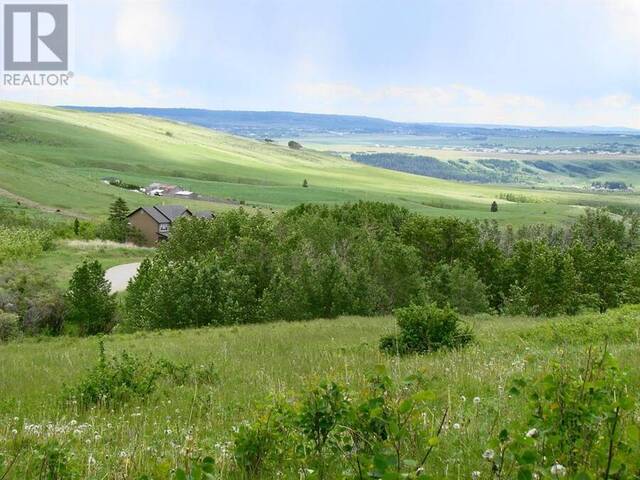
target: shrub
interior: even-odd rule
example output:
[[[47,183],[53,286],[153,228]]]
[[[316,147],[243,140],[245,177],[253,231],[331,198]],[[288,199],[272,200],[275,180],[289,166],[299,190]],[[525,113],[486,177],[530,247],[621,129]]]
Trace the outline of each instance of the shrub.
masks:
[[[19,334],[18,316],[12,313],[7,313],[0,311],[0,342],[5,342],[10,340],[18,336]]]
[[[397,309],[395,313],[400,333],[396,336],[388,336],[381,338],[380,347],[385,353],[393,354],[428,353],[442,348],[451,349],[464,346],[474,338],[470,327],[463,325],[458,315],[449,306],[442,309],[433,304],[427,305],[417,305],[413,304],[408,307]]]
[[[108,357],[105,351],[104,342],[100,339],[99,346],[99,355],[97,364],[90,369],[82,380],[76,386],[64,388],[63,397],[64,402],[75,401],[83,408],[87,408],[93,405],[107,406],[112,408],[133,399],[146,399],[157,387],[158,381],[163,378],[176,385],[194,384],[209,385],[218,381],[219,377],[213,365],[209,364],[201,365],[197,367],[191,364],[178,364],[165,359],[141,358],[125,351],[116,356]]]
[[[7,227],[0,225],[0,264],[7,260],[26,259],[32,258],[37,255],[52,248],[52,235],[48,231],[22,227]]]
[[[66,309],[64,299],[57,290],[52,292],[44,292],[37,296],[28,300],[28,306],[22,316],[22,327],[25,333],[32,335],[42,334],[51,335],[59,335],[62,331]]]
[[[68,313],[66,319],[70,324],[75,325],[81,335],[91,335],[108,331],[112,326],[116,307],[115,298],[110,293],[111,284],[105,279],[105,272],[101,264],[97,261],[84,260],[82,264],[75,270],[70,281],[66,297],[68,304]]]
[[[575,479],[603,478],[608,479],[637,478],[640,454],[639,430],[634,417],[637,412],[637,396],[627,381],[625,372],[621,371],[615,361],[606,351],[600,354],[590,348],[581,368],[571,368],[561,361],[555,361],[539,377],[531,379],[520,378],[515,380],[510,392],[512,396],[522,395],[528,399],[526,420],[515,422],[501,432],[492,445],[498,453],[491,461],[493,472],[513,471],[513,478],[547,478],[546,472],[551,472],[551,478],[565,477]]]
[[[162,371],[155,362],[140,359],[126,352],[122,352],[119,357],[108,358],[105,352],[104,344],[101,339],[99,346],[99,356],[98,363],[90,369],[85,378],[76,386],[71,388],[67,387],[64,392],[63,397],[66,401],[77,401],[82,408],[86,408],[92,405],[116,406],[133,398],[145,398],[155,389],[157,380],[161,376]]]
[[[382,365],[369,380],[369,388],[354,391],[329,381],[324,381],[292,400],[281,401],[258,411],[258,418],[234,429],[233,455],[243,478],[304,478],[331,479],[398,478],[417,479],[430,478],[420,473],[426,470],[431,452],[435,449],[449,411],[434,408],[435,394],[423,388],[423,379],[416,375],[395,382]],[[425,422],[426,415],[435,417],[434,422]]]

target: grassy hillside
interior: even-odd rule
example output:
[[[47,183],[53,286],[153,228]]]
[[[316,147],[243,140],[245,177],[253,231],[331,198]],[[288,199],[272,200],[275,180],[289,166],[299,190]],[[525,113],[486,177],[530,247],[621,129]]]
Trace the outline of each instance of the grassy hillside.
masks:
[[[96,407],[83,412],[72,402],[66,404],[61,401],[64,385],[76,385],[98,358],[98,339],[59,338],[1,345],[0,395],[0,476],[12,458],[17,457],[8,478],[33,478],[41,467],[43,447],[50,440],[76,478],[138,478],[143,473],[154,474],[152,478],[169,478],[168,470],[186,465],[193,456],[213,455],[219,468],[229,467],[232,427],[256,417],[256,408],[277,398],[291,398],[326,378],[357,390],[365,385],[378,364],[385,365],[397,380],[421,372],[436,398],[430,403],[436,422],[444,406],[449,408],[447,426],[428,464],[432,478],[471,478],[471,471],[483,470],[482,478],[491,478],[490,465],[480,457],[501,427],[525,416],[526,398],[506,395],[513,378],[547,373],[553,361],[561,358],[567,368],[581,364],[590,345],[601,347],[608,336],[609,350],[630,370],[626,379],[631,386],[640,382],[639,309],[630,307],[603,315],[591,314],[578,317],[543,320],[529,318],[485,317],[470,319],[477,331],[477,343],[464,350],[401,358],[384,356],[377,350],[378,337],[395,329],[391,317],[355,318],[192,330],[110,335],[104,339],[108,354],[127,352],[211,370],[211,382],[176,384],[167,380],[145,401],[132,400],[113,409]],[[462,423],[462,429],[451,428],[456,421]],[[236,478],[223,472],[218,478]],[[470,400],[479,397],[478,405]]]
[[[221,199],[232,198],[260,208],[287,208],[302,202],[342,202],[363,199],[393,202],[430,215],[455,215],[465,218],[492,218],[516,224],[532,222],[563,222],[575,217],[585,205],[595,206],[610,204],[625,206],[637,204],[637,197],[629,195],[604,195],[558,191],[524,190],[531,203],[502,201],[498,214],[489,213],[489,204],[503,193],[523,194],[519,188],[472,185],[406,174],[367,166],[324,153],[310,150],[294,151],[286,147],[237,137],[198,127],[148,117],[91,113],[2,102],[0,106],[0,190],[0,196],[17,195],[43,206],[95,216],[104,216],[109,202],[121,195],[132,205],[157,203],[157,199],[103,184],[99,179],[113,175],[127,182],[142,185],[157,181],[175,183],[198,193]],[[230,208],[227,203],[202,204],[187,202],[192,208]],[[305,177],[311,187],[301,188]]]

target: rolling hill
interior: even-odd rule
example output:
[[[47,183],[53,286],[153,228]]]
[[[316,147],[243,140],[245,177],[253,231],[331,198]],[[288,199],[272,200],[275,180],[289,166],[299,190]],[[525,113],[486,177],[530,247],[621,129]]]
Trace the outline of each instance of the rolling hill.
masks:
[[[0,196],[17,196],[46,207],[93,216],[105,216],[109,202],[121,195],[132,205],[158,203],[159,199],[105,184],[101,179],[115,177],[127,183],[143,186],[153,182],[171,183],[208,197],[212,202],[184,202],[195,208],[230,208],[239,203],[255,209],[282,209],[304,202],[322,202],[327,203],[366,200],[393,202],[430,215],[454,215],[464,218],[492,218],[516,224],[535,222],[565,222],[579,214],[585,206],[615,205],[619,207],[634,207],[638,204],[636,195],[517,188],[508,186],[466,184],[382,169],[354,162],[343,157],[308,149],[293,150],[281,145],[234,136],[194,125],[141,115],[100,113],[0,102]],[[490,214],[489,204],[497,198],[501,206],[497,214]],[[302,188],[303,179],[308,179],[309,188]],[[162,199],[167,202],[179,203],[171,199]]]

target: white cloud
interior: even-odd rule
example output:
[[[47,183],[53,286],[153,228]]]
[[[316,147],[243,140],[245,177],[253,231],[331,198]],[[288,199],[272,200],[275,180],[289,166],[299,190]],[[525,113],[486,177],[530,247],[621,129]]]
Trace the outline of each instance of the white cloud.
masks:
[[[636,0],[608,0],[600,3],[605,9],[610,30],[622,40],[625,45],[636,51],[640,51],[640,1]]]
[[[326,111],[341,109],[347,104],[350,108],[349,113],[371,114],[403,120],[423,121],[494,122],[522,122],[526,123],[535,120],[537,115],[547,107],[542,99],[533,96],[509,93],[505,94],[492,94],[470,86],[461,84],[428,87],[392,85],[367,91],[348,84],[314,83],[302,83],[294,85],[294,90],[302,104],[309,105],[308,109],[314,110],[313,104],[323,105]]]
[[[129,82],[116,82],[109,80],[78,75],[69,81],[69,86],[57,88],[29,87],[0,87],[1,96],[3,100],[50,105],[120,106],[157,107],[198,107],[204,104],[205,100],[195,95],[189,90],[178,88],[165,88],[154,82],[133,81]]]
[[[539,126],[571,126],[590,125],[640,127],[640,100],[624,92],[611,93],[597,98],[586,98],[574,103],[551,102],[536,96],[513,93],[491,93],[465,84],[454,84],[428,87],[392,85],[376,89],[366,90],[344,83],[301,83],[293,86],[293,90],[297,95],[297,110],[372,115],[403,121],[477,123],[511,124]]]
[[[118,46],[126,55],[140,58],[146,60],[153,60],[161,56],[175,44],[179,31],[178,18],[165,0],[120,0],[121,4],[116,18],[114,35]]]

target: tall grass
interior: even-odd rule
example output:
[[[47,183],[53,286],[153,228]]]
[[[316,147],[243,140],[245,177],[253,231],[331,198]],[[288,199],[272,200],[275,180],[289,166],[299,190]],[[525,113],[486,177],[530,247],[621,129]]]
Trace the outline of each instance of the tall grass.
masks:
[[[124,351],[142,357],[161,358],[194,366],[207,365],[214,369],[216,381],[178,384],[167,379],[160,380],[158,387],[147,399],[135,399],[107,408],[82,409],[78,403],[63,401],[64,385],[78,385],[98,359],[98,339],[33,339],[0,347],[0,473],[14,462],[6,478],[36,478],[44,458],[52,457],[51,449],[63,456],[69,478],[137,478],[146,473],[155,478],[170,478],[172,469],[188,467],[193,459],[211,455],[226,473],[219,478],[233,478],[233,461],[230,453],[233,428],[254,417],[259,406],[271,404],[273,398],[293,398],[326,378],[358,391],[378,364],[384,364],[396,380],[418,372],[426,379],[429,389],[437,393],[432,418],[425,418],[426,423],[439,421],[438,411],[447,406],[449,414],[440,445],[431,456],[435,478],[466,478],[483,465],[481,455],[489,438],[496,433],[496,419],[505,424],[523,416],[523,399],[508,397],[508,384],[513,377],[544,372],[552,359],[561,357],[567,365],[577,365],[589,345],[604,342],[611,329],[610,349],[629,370],[629,385],[640,385],[640,351],[637,331],[640,327],[640,309],[629,307],[602,315],[537,321],[526,317],[478,317],[469,319],[475,326],[478,342],[463,350],[402,358],[385,356],[378,351],[379,336],[395,332],[395,321],[390,317],[363,318],[349,317],[329,320],[131,334],[116,334],[103,338],[108,355]],[[589,322],[589,336],[576,336],[582,321]],[[597,318],[604,320],[599,328]]]

